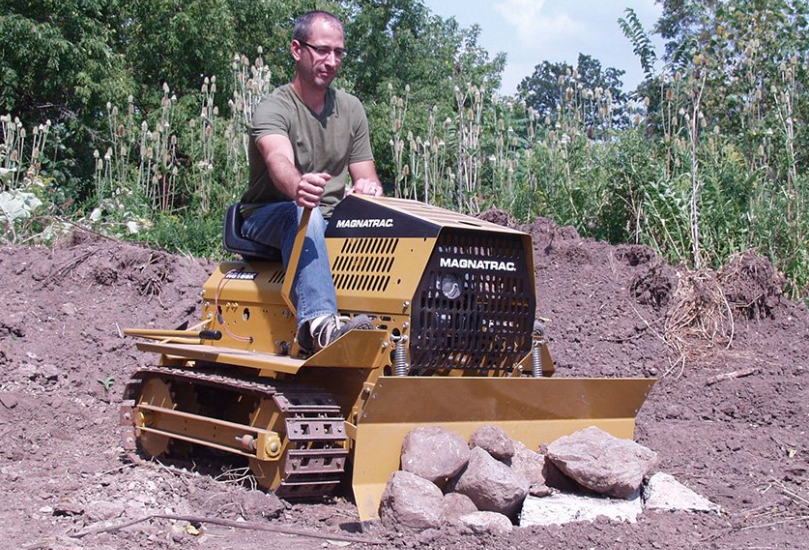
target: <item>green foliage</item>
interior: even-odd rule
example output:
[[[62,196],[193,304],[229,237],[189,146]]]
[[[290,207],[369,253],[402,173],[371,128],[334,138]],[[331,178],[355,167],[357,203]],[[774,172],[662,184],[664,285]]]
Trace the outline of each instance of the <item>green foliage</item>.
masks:
[[[0,114],[14,113],[26,128],[36,127],[48,120],[60,128],[60,148],[72,152],[69,158],[59,156],[51,157],[64,171],[54,174],[63,186],[69,184],[73,187],[64,193],[82,199],[89,188],[86,184],[86,177],[92,173],[92,140],[96,135],[98,116],[107,100],[122,99],[135,88],[133,76],[127,69],[125,59],[115,47],[116,31],[124,27],[119,0],[32,0],[28,1],[0,0]]]
[[[360,96],[367,108],[377,166],[389,193],[473,213],[495,205],[526,221],[540,214],[576,227],[582,235],[618,242],[647,243],[673,262],[718,266],[732,255],[751,247],[769,256],[790,279],[794,295],[809,294],[809,165],[809,93],[809,12],[805,0],[663,0],[663,14],[655,29],[667,41],[662,72],[654,74],[655,52],[646,30],[631,9],[618,22],[637,54],[647,79],[629,98],[622,92],[621,71],[603,67],[597,59],[581,54],[576,67],[540,61],[520,86],[519,99],[495,95],[506,56],[492,55],[478,44],[480,28],[461,29],[455,20],[433,16],[420,0],[369,1],[146,0],[127,4],[115,0],[0,2],[0,110],[3,132],[0,148],[0,225],[6,242],[50,242],[70,227],[63,217],[114,237],[141,240],[158,247],[193,255],[221,257],[221,218],[224,207],[238,197],[246,185],[246,134],[254,104],[275,85],[289,80],[293,70],[288,48],[293,18],[316,6],[345,16],[347,56],[337,84]]]
[[[656,55],[644,30],[632,11],[622,23],[648,76],[636,94],[641,105],[627,104],[627,127],[614,123],[612,111],[621,108],[621,96],[586,85],[599,70],[581,70],[547,62],[538,65],[532,78],[525,79],[520,90],[530,109],[515,108],[512,99],[479,98],[479,88],[455,93],[466,108],[450,114],[449,124],[430,126],[446,149],[436,149],[407,126],[407,112],[414,108],[408,93],[390,101],[397,164],[399,193],[469,211],[494,203],[523,219],[546,214],[560,223],[573,225],[584,235],[619,242],[635,242],[649,244],[672,262],[718,267],[735,254],[752,247],[769,256],[791,281],[793,295],[808,295],[807,230],[808,219],[805,141],[807,76],[806,41],[806,5],[797,2],[737,0],[723,3],[669,2],[684,17],[681,21],[667,12],[660,23],[670,39],[664,72],[654,75],[651,69]],[[474,176],[471,187],[457,177],[465,172]],[[600,64],[588,58],[590,67],[600,70]]]
[[[664,1],[664,12],[657,27],[666,40],[666,58],[670,64],[658,80],[659,97],[653,97],[655,128],[669,144],[669,149],[684,141],[689,143],[692,181],[700,192],[692,198],[692,232],[697,229],[709,243],[694,241],[710,257],[722,259],[735,247],[752,246],[768,252],[780,267],[794,274],[807,268],[796,268],[793,259],[804,257],[801,251],[806,248],[806,182],[801,176],[809,159],[802,151],[807,143],[806,126],[809,103],[806,93],[809,73],[805,52],[809,43],[809,6],[802,0],[736,0],[725,2],[679,1]],[[780,208],[780,217],[768,226],[759,225],[763,209]],[[718,199],[716,188],[739,196],[738,201]],[[743,222],[729,224],[743,215]],[[691,259],[700,260],[696,249]]]
[[[298,15],[311,8],[311,3],[300,0],[273,2],[246,0],[144,0],[125,4],[125,17],[133,23],[122,29],[121,39],[117,46],[124,54],[139,85],[134,100],[137,107],[148,110],[160,101],[160,91],[166,83],[173,94],[182,97],[200,90],[205,77],[219,76],[219,93],[216,104],[222,110],[236,90],[236,83],[229,78],[235,53],[252,54],[260,49],[265,52],[264,59],[270,70],[286,82],[292,75],[288,49],[293,21]]]
[[[599,61],[585,54],[580,54],[575,68],[566,63],[551,63],[546,61],[536,66],[532,75],[524,79],[518,86],[518,93],[527,105],[535,109],[541,118],[547,117],[553,122],[557,122],[557,116],[564,116],[572,111],[578,116],[582,116],[587,125],[594,126],[605,122],[609,125],[626,124],[625,104],[627,99],[622,89],[622,81],[623,71],[613,68],[603,70]],[[609,107],[611,116],[606,118],[603,113],[598,113],[598,109],[603,106]],[[605,101],[599,105],[602,95]]]
[[[415,140],[423,146],[424,140],[435,128],[436,120],[443,121],[458,110],[455,88],[466,90],[469,85],[493,89],[498,87],[506,58],[502,53],[490,58],[489,53],[478,44],[480,28],[461,29],[454,19],[446,20],[430,14],[419,1],[405,0],[381,3],[365,1],[346,2],[350,21],[346,31],[347,44],[352,53],[346,60],[341,70],[348,89],[359,96],[366,106],[377,167],[382,180],[395,184],[402,179],[402,163],[397,161],[391,142],[400,139],[392,125],[389,108],[391,90],[396,95],[407,94],[409,107],[403,113],[404,120],[399,122],[408,126]],[[423,188],[416,193],[423,194]]]
[[[152,217],[150,225],[141,232],[129,236],[128,238],[146,243],[153,247],[187,255],[217,259],[222,258],[224,252],[222,246],[222,221],[224,214],[223,210],[209,213],[191,212],[174,214],[160,213]]]
[[[107,96],[124,93],[132,86],[123,58],[112,48],[113,30],[124,23],[119,17],[120,7],[118,0],[33,0],[22,2],[11,0],[0,0],[0,112],[15,112],[25,123],[40,122],[40,117],[58,120],[78,117],[85,123],[95,110],[102,106]]]
[[[111,375],[104,378],[97,379],[97,381],[101,384],[104,389],[105,392],[109,392],[115,380],[115,378]]]
[[[182,96],[200,88],[202,75],[228,75],[233,54],[238,49],[234,41],[234,21],[227,0],[194,0],[183,2],[168,0],[141,0],[128,4],[128,15],[134,23],[126,31],[126,55],[133,73],[138,75],[139,94],[157,94],[165,82],[175,94]],[[152,104],[160,99],[152,97]]]
[[[352,54],[345,60],[342,70],[344,77],[352,83],[353,92],[362,98],[374,97],[389,81],[399,87],[410,82],[427,82],[431,60],[420,58],[426,50],[424,37],[435,37],[436,33],[427,32],[430,22],[427,9],[423,4],[406,0],[395,0],[388,2],[375,2],[368,0],[349,2],[346,10],[351,23],[346,30],[346,42]],[[402,63],[403,58],[413,62]]]
[[[638,57],[646,79],[653,79],[654,64],[657,57],[655,49],[649,36],[644,29],[634,10],[630,8],[625,9],[626,18],[619,18],[618,22],[624,35],[632,42],[633,48],[633,53]]]

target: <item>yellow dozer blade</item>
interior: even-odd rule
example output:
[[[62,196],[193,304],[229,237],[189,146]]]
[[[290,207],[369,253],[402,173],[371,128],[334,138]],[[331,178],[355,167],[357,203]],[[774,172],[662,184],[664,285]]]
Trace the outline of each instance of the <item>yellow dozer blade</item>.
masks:
[[[497,425],[515,439],[533,450],[560,437],[591,426],[596,426],[617,437],[632,439],[634,433],[635,417],[654,383],[651,379],[612,379],[554,378],[384,377],[379,379],[370,396],[357,425],[354,454],[353,489],[362,521],[377,518],[380,499],[391,472],[399,470],[402,441],[410,431],[420,426],[440,426],[468,438],[475,430],[484,425]]]

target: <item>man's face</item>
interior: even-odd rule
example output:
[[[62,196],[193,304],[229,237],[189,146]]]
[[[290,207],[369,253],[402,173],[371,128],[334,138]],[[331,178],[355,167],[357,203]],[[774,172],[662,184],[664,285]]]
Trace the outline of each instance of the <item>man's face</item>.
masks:
[[[343,34],[340,28],[322,19],[317,19],[314,23],[308,39],[302,42],[294,40],[292,44],[292,55],[296,62],[296,68],[298,75],[303,82],[319,90],[327,89],[336,76],[337,72],[342,61],[342,53],[344,49],[344,41]]]

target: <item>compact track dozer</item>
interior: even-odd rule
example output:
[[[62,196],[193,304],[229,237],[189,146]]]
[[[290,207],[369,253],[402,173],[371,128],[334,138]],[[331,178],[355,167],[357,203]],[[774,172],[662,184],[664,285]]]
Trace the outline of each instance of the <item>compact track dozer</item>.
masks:
[[[127,329],[126,334],[142,338],[137,348],[160,355],[154,365],[137,370],[127,386],[122,412],[125,446],[153,456],[187,450],[190,444],[205,446],[245,458],[259,483],[286,499],[309,499],[328,495],[351,470],[355,498],[362,521],[377,517],[380,498],[390,474],[399,468],[401,444],[407,433],[418,426],[441,426],[467,437],[482,425],[495,424],[530,448],[593,425],[621,438],[633,438],[636,415],[655,381],[650,379],[553,378],[554,367],[542,333],[537,324],[533,253],[530,235],[467,216],[408,200],[348,196],[336,209],[327,229],[326,240],[341,315],[369,314],[375,329],[351,331],[311,356],[303,355],[296,341],[296,311],[289,295],[305,235],[305,213],[286,274],[278,253],[240,238],[237,204],[227,212],[225,224],[225,249],[241,254],[245,260],[221,263],[203,286],[201,322],[184,330]]]

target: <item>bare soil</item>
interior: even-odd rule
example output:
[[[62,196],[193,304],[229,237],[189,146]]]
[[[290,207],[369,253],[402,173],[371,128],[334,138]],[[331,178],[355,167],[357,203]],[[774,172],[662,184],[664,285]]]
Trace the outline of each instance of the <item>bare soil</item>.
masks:
[[[604,521],[517,529],[508,537],[464,535],[450,529],[411,534],[372,525],[361,531],[354,505],[345,495],[321,504],[290,504],[254,490],[235,472],[222,473],[221,460],[209,456],[162,462],[127,458],[120,445],[118,407],[127,378],[138,367],[152,361],[121,334],[124,327],[172,328],[198,319],[200,288],[214,264],[78,233],[56,249],[15,246],[0,247],[0,299],[4,312],[0,322],[0,549],[251,549],[285,547],[289,550],[340,545],[336,537],[360,537],[384,547],[473,548],[681,548],[809,548],[809,314],[804,304],[791,302],[781,295],[782,281],[768,261],[750,253],[735,259],[719,273],[691,272],[668,265],[644,246],[614,246],[580,238],[575,230],[541,219],[522,228],[533,235],[539,314],[546,322],[558,376],[619,377],[640,376],[660,379],[637,417],[636,441],[660,453],[659,471],[664,471],[722,507],[723,514],[645,513],[637,524]],[[504,213],[493,211],[483,215],[491,221],[516,226]],[[175,518],[152,518],[105,532],[99,530],[158,515]],[[371,547],[370,542],[350,542],[350,547]]]

